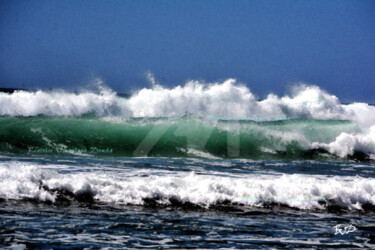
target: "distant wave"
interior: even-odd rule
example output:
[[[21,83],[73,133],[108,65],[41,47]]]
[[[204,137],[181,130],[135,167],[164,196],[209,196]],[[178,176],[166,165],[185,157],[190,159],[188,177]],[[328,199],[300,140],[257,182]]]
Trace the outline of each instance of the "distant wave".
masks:
[[[79,202],[99,202],[113,204],[151,206],[181,206],[185,205],[207,209],[220,205],[238,205],[248,207],[259,207],[284,206],[292,208],[314,210],[323,210],[338,209],[350,211],[367,210],[375,211],[375,182],[374,178],[354,177],[335,177],[298,174],[260,175],[244,175],[238,177],[207,175],[198,175],[193,172],[188,173],[182,172],[171,175],[129,176],[125,179],[115,173],[106,172],[62,173],[52,170],[43,170],[36,164],[16,162],[9,162],[0,164],[0,198],[17,200],[30,199],[43,202],[62,203],[78,201]],[[53,164],[49,167],[53,169]]]
[[[342,157],[354,155],[358,152],[365,154],[367,158],[375,158],[375,107],[365,103],[341,104],[336,96],[329,94],[318,87],[301,84],[294,87],[291,94],[281,97],[271,94],[264,100],[258,101],[255,95],[245,86],[237,84],[233,78],[220,83],[205,84],[197,81],[191,81],[182,86],[166,88],[154,82],[152,88],[144,88],[125,98],[119,96],[99,82],[98,91],[83,91],[79,93],[71,93],[63,91],[38,91],[34,92],[18,91],[11,93],[0,93],[0,126],[2,138],[0,150],[9,151],[26,148],[30,146],[49,147],[66,146],[70,147],[97,146],[113,146],[119,153],[127,155],[132,154],[139,144],[154,127],[162,130],[153,133],[163,133],[160,140],[167,140],[166,144],[156,143],[153,153],[163,155],[187,155],[222,157],[228,156],[227,135],[239,138],[240,153],[233,152],[235,156],[258,157],[265,155],[290,155],[299,156],[303,153],[325,152]],[[181,153],[177,148],[184,148],[179,136],[170,131],[186,123],[191,125],[189,146]],[[279,120],[272,125],[253,124],[248,121],[261,121],[269,122]],[[207,141],[206,149],[201,146],[203,137]],[[23,125],[15,119],[26,119]],[[51,117],[50,120],[36,116],[40,115]],[[82,119],[86,116],[96,119]],[[224,120],[233,123],[225,125]],[[195,119],[186,121],[187,117]],[[171,118],[166,122],[163,118]],[[241,122],[239,127],[235,121]],[[326,123],[317,120],[327,121]]]

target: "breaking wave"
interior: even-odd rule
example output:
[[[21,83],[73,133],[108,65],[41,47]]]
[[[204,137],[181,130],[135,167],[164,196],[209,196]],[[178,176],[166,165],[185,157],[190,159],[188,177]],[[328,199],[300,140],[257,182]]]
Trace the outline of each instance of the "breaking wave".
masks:
[[[266,99],[259,101],[248,87],[237,83],[233,78],[220,83],[205,84],[197,81],[189,81],[183,86],[166,88],[154,82],[152,88],[144,88],[134,93],[128,98],[121,97],[100,83],[98,91],[83,91],[79,93],[71,93],[64,91],[17,91],[11,94],[0,92],[0,150],[5,151],[25,150],[30,147],[67,148],[111,147],[115,153],[122,155],[157,155],[161,156],[194,155],[201,157],[258,157],[277,155],[297,156],[326,153],[344,158],[356,155],[368,159],[375,159],[375,107],[364,103],[341,104],[337,97],[328,93],[316,86],[301,84],[293,88],[290,95],[279,97],[273,94],[268,95]],[[149,144],[141,144],[145,139]]]

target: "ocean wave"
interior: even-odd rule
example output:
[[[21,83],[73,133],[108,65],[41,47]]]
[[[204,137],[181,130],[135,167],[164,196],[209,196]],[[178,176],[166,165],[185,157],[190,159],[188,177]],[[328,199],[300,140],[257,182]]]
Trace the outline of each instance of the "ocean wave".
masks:
[[[375,159],[375,107],[364,103],[341,104],[337,97],[313,85],[299,84],[292,89],[291,94],[281,97],[271,94],[260,102],[247,86],[239,84],[232,78],[222,82],[206,84],[198,81],[191,81],[182,86],[166,88],[153,81],[153,88],[144,88],[134,93],[128,98],[121,97],[98,80],[96,91],[83,91],[79,93],[71,93],[64,91],[17,91],[13,93],[0,93],[0,124],[1,134],[0,151],[12,151],[23,150],[29,147],[66,148],[110,147],[121,155],[132,156],[158,155],[163,156],[233,157],[258,158],[283,155],[307,156],[326,153],[344,158],[353,156],[363,159]],[[258,125],[249,122],[265,122]],[[266,125],[272,121],[275,125]],[[160,140],[165,142],[164,147]]]
[[[20,200],[25,199],[51,203],[82,202],[98,202],[117,205],[164,206],[187,205],[207,209],[220,205],[267,208],[274,205],[306,210],[328,210],[333,207],[345,211],[354,211],[373,210],[375,206],[375,182],[373,178],[356,177],[322,176],[298,174],[266,175],[257,174],[234,177],[228,176],[198,175],[193,172],[176,172],[166,175],[124,176],[118,173],[104,172],[70,173],[59,173],[53,170],[42,169],[36,165],[18,162],[11,162],[0,165],[0,198],[5,199]]]

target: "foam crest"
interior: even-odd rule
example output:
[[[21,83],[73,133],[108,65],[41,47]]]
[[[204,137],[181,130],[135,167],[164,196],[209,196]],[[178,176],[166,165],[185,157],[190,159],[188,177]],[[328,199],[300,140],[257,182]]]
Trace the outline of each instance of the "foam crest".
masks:
[[[150,89],[144,88],[133,95],[129,100],[129,105],[135,117],[161,117],[180,116],[187,113],[199,116],[208,116],[206,115],[239,117],[257,113],[257,109],[256,100],[254,96],[247,87],[240,85],[236,85],[234,79],[228,79],[222,83],[204,84],[197,81],[190,81],[184,86],[178,86],[170,89],[157,85]]]
[[[342,105],[336,96],[330,94],[316,86],[311,86],[304,84],[299,84],[292,89],[292,95],[281,97],[271,94],[264,100],[258,102],[256,96],[245,86],[236,84],[235,79],[229,79],[222,83],[205,84],[195,81],[188,82],[184,87],[179,86],[169,89],[156,84],[150,89],[145,88],[134,94],[129,100],[129,108],[133,111],[133,116],[142,117],[157,117],[180,116],[188,113],[199,116],[204,116],[227,117],[235,119],[240,119],[241,117],[254,118],[258,117],[265,118],[269,117],[292,118],[297,118],[333,120],[355,120],[362,124],[367,125],[375,124],[375,108],[364,103],[356,103],[348,105]]]
[[[269,105],[273,105],[280,108],[286,116],[291,117],[319,119],[346,119],[347,117],[344,110],[337,97],[333,95],[330,95],[316,86],[310,86],[303,84],[295,86],[292,90],[292,96],[287,96],[279,98],[273,96],[269,96],[264,102],[265,106]]]
[[[39,115],[56,116],[78,116],[90,113],[93,113],[99,116],[110,116],[114,115],[121,116],[130,116],[130,112],[127,108],[124,100],[117,97],[116,93],[101,85],[97,89],[101,92],[87,91],[80,93],[71,93],[60,90],[54,91],[42,91],[40,90],[35,92],[21,91],[17,91],[11,94],[4,93],[0,93],[0,115],[15,116],[35,116]]]
[[[78,197],[83,195],[91,196],[94,201],[127,205],[146,205],[148,200],[153,200],[156,204],[168,206],[174,201],[192,204],[205,208],[209,208],[218,204],[241,204],[251,207],[266,207],[273,203],[281,204],[300,209],[315,209],[322,210],[327,209],[327,205],[332,204],[346,210],[362,210],[364,206],[375,206],[375,182],[374,178],[352,177],[337,177],[295,174],[271,175],[250,175],[232,176],[198,175],[194,173],[176,172],[163,175],[152,175],[146,176],[129,175],[125,176],[120,173],[102,172],[75,173],[65,174],[55,172],[51,170],[42,170],[39,166],[14,162],[9,166],[2,164],[0,168],[0,197],[7,199],[19,199],[30,198],[42,201],[55,202],[60,192],[70,193]]]
[[[86,91],[77,94],[60,91],[53,91],[49,92],[41,91],[32,92],[18,91],[12,94],[0,93],[0,115],[19,116],[33,116],[41,114],[53,116],[77,116],[88,113],[93,113],[99,116],[140,117],[176,117],[188,114],[201,117],[226,117],[234,119],[248,118],[252,119],[259,118],[266,119],[271,117],[292,118],[354,120],[366,126],[375,125],[375,108],[365,103],[356,103],[348,105],[342,105],[336,96],[329,94],[318,87],[304,84],[299,84],[294,87],[291,94],[281,97],[271,94],[265,99],[257,102],[257,98],[246,86],[236,83],[236,79],[229,79],[223,82],[205,84],[198,81],[189,81],[183,86],[168,88],[162,86],[152,79],[152,88],[145,88],[136,92],[128,99],[119,97],[101,82],[97,88],[100,92]]]

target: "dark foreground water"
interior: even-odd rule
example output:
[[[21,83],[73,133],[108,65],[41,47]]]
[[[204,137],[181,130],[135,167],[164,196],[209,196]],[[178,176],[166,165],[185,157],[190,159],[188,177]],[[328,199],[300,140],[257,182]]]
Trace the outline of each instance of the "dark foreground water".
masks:
[[[223,211],[196,211],[180,209],[160,209],[140,207],[116,207],[97,205],[83,205],[59,206],[33,203],[29,202],[9,202],[1,204],[1,242],[2,246],[24,246],[28,248],[48,248],[71,247],[88,248],[111,247],[189,247],[210,248],[227,247],[247,248],[270,247],[364,247],[373,248],[375,243],[375,232],[374,215],[344,214],[332,214],[296,211],[262,210],[245,212]],[[356,225],[357,231],[344,235],[334,235],[333,226],[342,223]]]
[[[301,161],[263,161],[219,159],[155,158],[120,158],[55,155],[37,155],[25,156],[3,155],[0,159],[0,246],[22,248],[59,248],[72,247],[81,248],[124,247],[135,248],[157,247],[242,248],[281,247],[375,247],[375,172],[373,163]]]

